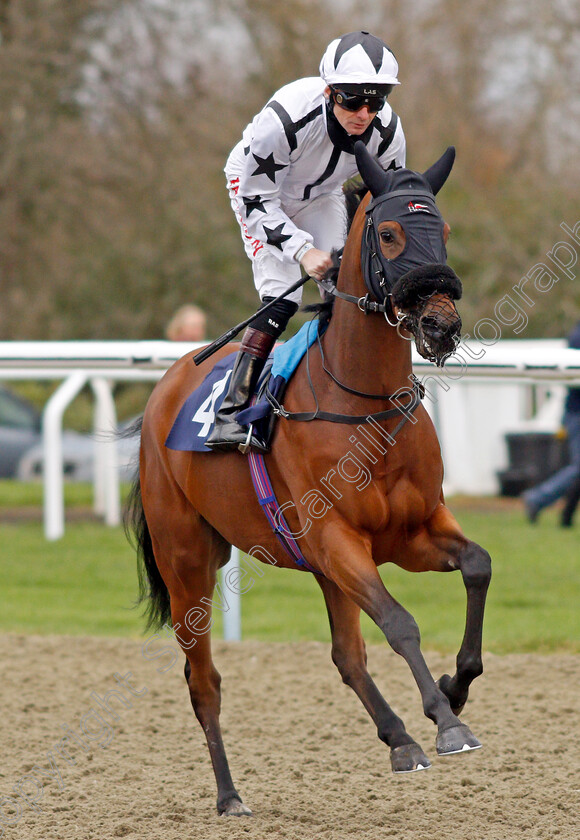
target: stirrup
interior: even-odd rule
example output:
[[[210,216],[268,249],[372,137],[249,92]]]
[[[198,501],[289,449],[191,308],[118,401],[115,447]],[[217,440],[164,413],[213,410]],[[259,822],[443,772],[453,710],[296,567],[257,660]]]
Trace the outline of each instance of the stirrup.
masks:
[[[250,424],[247,435],[244,441],[238,445],[238,450],[245,455],[251,450],[253,450],[265,454],[270,452],[270,446],[262,442],[259,437],[255,436],[253,433],[253,424]]]
[[[253,432],[253,422],[248,427],[248,431],[246,439],[243,443],[238,444],[238,449],[243,455],[247,454],[251,447],[251,440]]]

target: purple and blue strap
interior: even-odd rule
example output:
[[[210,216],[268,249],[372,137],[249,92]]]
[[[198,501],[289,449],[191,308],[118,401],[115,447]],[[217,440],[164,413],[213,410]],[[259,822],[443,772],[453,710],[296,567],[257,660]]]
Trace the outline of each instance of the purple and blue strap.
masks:
[[[275,496],[262,453],[250,451],[248,456],[250,471],[255,491],[259,502],[277,538],[285,550],[298,566],[316,574],[321,574],[312,567],[304,557],[284,517],[280,506]]]

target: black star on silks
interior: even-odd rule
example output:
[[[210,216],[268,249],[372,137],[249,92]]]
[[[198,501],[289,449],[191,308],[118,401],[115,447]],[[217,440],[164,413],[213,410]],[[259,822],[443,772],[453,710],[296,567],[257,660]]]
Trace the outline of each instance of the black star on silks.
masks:
[[[267,235],[267,243],[282,250],[282,244],[292,236],[288,235],[283,235],[282,230],[284,226],[283,222],[274,229],[269,229],[264,224],[264,230]]]
[[[254,210],[258,210],[261,212],[266,213],[266,210],[262,201],[261,196],[257,195],[250,198],[243,198],[243,203],[246,209],[246,217],[248,218]]]
[[[258,166],[252,174],[253,176],[261,174],[265,174],[274,184],[276,180],[276,172],[286,167],[286,164],[279,164],[275,162],[273,153],[271,153],[265,159],[253,153],[253,156],[258,164]]]

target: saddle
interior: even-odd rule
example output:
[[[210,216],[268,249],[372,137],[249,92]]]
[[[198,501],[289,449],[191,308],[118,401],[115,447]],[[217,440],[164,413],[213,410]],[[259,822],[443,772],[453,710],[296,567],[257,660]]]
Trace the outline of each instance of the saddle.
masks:
[[[278,416],[273,410],[273,406],[282,399],[290,379],[310,346],[318,337],[319,321],[316,319],[305,324],[292,338],[276,347],[267,360],[249,405],[237,414],[236,419],[243,426],[254,424],[255,432],[267,446],[271,439]],[[227,388],[237,353],[232,353],[218,361],[200,385],[192,392],[183,405],[165,442],[168,448],[181,451],[212,452],[205,444],[213,428],[216,415],[227,392]]]

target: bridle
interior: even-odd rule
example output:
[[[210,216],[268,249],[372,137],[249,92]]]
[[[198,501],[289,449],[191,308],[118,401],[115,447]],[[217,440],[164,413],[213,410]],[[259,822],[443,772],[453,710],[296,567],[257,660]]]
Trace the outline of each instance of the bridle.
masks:
[[[423,196],[433,198],[432,193],[415,189],[413,191],[399,190],[380,195],[370,201],[365,211],[366,220],[361,242],[361,267],[367,293],[362,296],[355,296],[338,290],[335,283],[330,280],[314,278],[316,283],[328,294],[354,304],[365,314],[382,314],[390,325],[396,328],[401,338],[413,340],[402,332],[410,315],[398,299],[398,293],[412,280],[421,280],[421,292],[418,296],[418,300],[426,300],[436,292],[447,294],[453,299],[458,299],[461,295],[461,284],[454,271],[445,264],[426,264],[404,273],[395,280],[389,280],[387,266],[389,261],[383,256],[379,244],[378,223],[383,220],[377,218],[377,212],[384,200],[399,196],[418,198]],[[436,279],[428,280],[431,275]],[[394,306],[398,306],[396,315]]]
[[[417,273],[422,279],[422,287],[426,294],[421,295],[421,299],[426,299],[436,292],[445,292],[457,298],[457,286],[460,282],[453,271],[445,265],[426,265],[404,273],[393,282],[388,281],[385,260],[379,246],[376,212],[385,199],[394,195],[408,195],[407,191],[397,191],[378,196],[371,201],[366,209],[366,220],[361,243],[361,266],[367,294],[360,296],[352,295],[338,290],[335,283],[328,279],[313,278],[319,287],[329,295],[353,304],[364,314],[382,314],[390,325],[396,328],[399,335],[408,340],[413,340],[413,336],[403,335],[402,331],[411,315],[397,304],[397,290],[402,288]],[[420,403],[425,391],[416,377],[412,376],[412,387],[400,390],[395,394],[373,394],[359,391],[341,382],[327,366],[319,332],[316,340],[321,357],[323,370],[337,386],[348,393],[364,398],[391,402],[399,407],[372,414],[360,415],[348,415],[326,412],[320,409],[310,371],[309,347],[306,357],[306,368],[309,385],[317,408],[311,412],[288,412],[267,388],[265,395],[273,409],[274,414],[290,420],[308,422],[316,419],[339,423],[354,424],[385,420],[403,414],[403,418],[392,433],[392,437],[398,432]],[[413,197],[431,194],[414,189]],[[432,273],[439,279],[428,282]],[[398,305],[396,316],[393,305]]]

